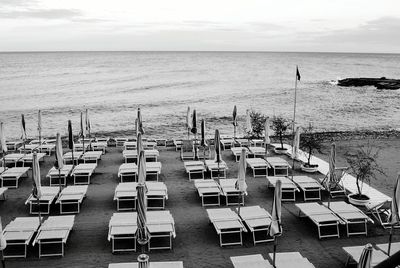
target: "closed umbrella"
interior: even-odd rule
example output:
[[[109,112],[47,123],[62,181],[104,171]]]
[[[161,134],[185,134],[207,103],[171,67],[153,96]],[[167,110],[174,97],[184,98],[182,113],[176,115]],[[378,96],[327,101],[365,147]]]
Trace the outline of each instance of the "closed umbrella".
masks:
[[[39,143],[41,146],[42,128],[42,123],[41,114],[41,110],[39,110],[38,113],[38,131],[39,139]]]
[[[187,138],[189,141],[190,137],[191,124],[190,115],[191,117],[190,112],[190,108],[188,105],[186,119],[187,134]]]
[[[199,159],[198,158],[197,151],[197,120],[196,111],[194,108],[192,118],[192,126],[191,131],[193,134],[195,139],[194,144],[195,156],[195,160]]]
[[[238,215],[240,215],[240,209],[241,199],[243,199],[243,196],[247,189],[247,185],[245,180],[246,168],[246,150],[243,148],[241,152],[239,163],[238,176],[237,180],[235,184],[235,189],[239,191],[238,200]]]
[[[85,116],[85,120],[86,132],[88,136],[89,140],[89,150],[91,150],[91,124],[90,122],[88,109],[86,109]]]
[[[1,256],[0,256],[2,264],[2,267],[5,268],[5,261],[3,255],[3,250],[7,247],[7,243],[5,238],[3,234],[2,224],[1,221],[1,216],[0,219],[0,252]]]
[[[281,217],[281,205],[282,189],[282,185],[281,180],[277,180],[276,187],[275,185],[273,204],[271,216],[271,224],[269,230],[269,236],[273,237],[274,239],[273,256],[273,265],[275,268],[275,262],[277,243],[277,237],[281,235],[282,234]]]
[[[25,142],[27,138],[26,131],[26,126],[24,116],[24,114],[21,114],[21,134],[22,132],[21,138],[23,142],[23,143],[24,155],[25,153]]]
[[[59,180],[60,192],[62,187],[61,178],[61,171],[64,165],[63,162],[63,154],[62,143],[60,133],[57,133],[56,136],[56,148],[55,155],[56,159],[55,163],[55,167],[58,171],[59,175]]]
[[[5,154],[6,154],[8,149],[7,148],[5,134],[4,129],[3,122],[0,122],[0,152],[1,150],[3,157],[2,155],[3,161],[3,165],[4,169],[6,167],[5,162]]]
[[[72,125],[71,120],[68,120],[68,146],[71,151],[72,155],[72,158],[73,166],[75,166],[74,153],[74,141],[72,129]]]
[[[234,107],[232,116],[233,120],[232,125],[233,123],[234,129],[234,140],[236,137],[236,127],[238,126],[237,117],[237,109],[236,104]]]
[[[399,212],[400,206],[400,182],[399,184],[400,177],[400,173],[397,178],[396,183],[394,189],[391,206],[391,226],[389,239],[388,252],[389,257],[390,255],[391,245],[393,232],[393,228],[394,226],[399,224],[400,220],[400,210]]]
[[[140,152],[144,150],[142,139],[142,134],[139,132],[137,136],[137,156],[138,158],[136,159],[139,159]]]
[[[246,122],[245,126],[246,134],[248,135],[249,143],[248,145],[250,145],[250,138],[253,131],[251,121],[250,111],[249,108],[246,112]]]
[[[202,119],[201,124],[201,139],[200,146],[204,147],[203,148],[203,156],[204,162],[206,157],[205,158],[207,144],[205,136],[205,119]]]
[[[37,154],[36,152],[33,153],[32,172],[32,181],[33,185],[32,192],[32,196],[37,199],[38,213],[39,219],[40,224],[41,222],[41,218],[40,203],[40,199],[42,195],[41,188],[41,181],[40,168],[38,159]]]
[[[142,150],[139,155],[138,160],[138,184],[136,189],[137,191],[137,228],[136,235],[138,243],[142,246],[142,251],[144,251],[144,247],[148,242],[150,238],[147,228],[146,223],[147,225],[146,211],[147,213],[147,205],[146,192],[147,192],[145,183],[146,177],[146,164],[145,160],[144,151]],[[138,258],[139,264],[140,262]]]
[[[358,262],[357,268],[370,268],[372,267],[371,264],[373,248],[371,244],[367,244],[363,250],[361,254],[360,258]]]
[[[300,127],[296,127],[296,129],[293,143],[292,150],[292,159],[297,159],[299,158],[299,154],[300,138]]]
[[[143,126],[141,111],[140,107],[139,109],[138,107],[137,114],[137,120],[138,132],[142,134],[142,135],[146,133],[145,132]]]
[[[335,143],[332,143],[329,158],[329,171],[327,180],[325,182],[325,188],[328,189],[328,209],[330,206],[330,196],[331,186],[335,181],[336,183],[336,176],[335,172],[336,166],[336,147]]]
[[[270,130],[270,126],[269,117],[267,117],[264,124],[264,130],[265,134],[264,138],[265,148],[265,157],[267,157],[267,152],[268,146],[271,142],[269,135]]]
[[[219,131],[217,128],[215,131],[214,143],[215,149],[215,161],[217,164],[218,172],[217,170],[218,176],[218,180],[219,182],[220,172],[220,164],[222,161],[221,153],[221,149],[220,138]]]
[[[83,113],[84,112],[81,112],[80,117],[80,130],[79,135],[82,140],[83,152],[84,154],[85,152],[85,131],[86,131],[84,126]]]

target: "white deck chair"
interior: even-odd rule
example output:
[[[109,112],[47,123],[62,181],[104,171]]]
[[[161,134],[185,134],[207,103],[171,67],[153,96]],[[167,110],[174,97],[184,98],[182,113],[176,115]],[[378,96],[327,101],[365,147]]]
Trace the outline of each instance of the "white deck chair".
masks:
[[[185,161],[185,160],[189,159],[190,160],[194,160],[195,154],[194,149],[194,145],[192,141],[188,140],[183,140],[181,145],[180,152],[180,156],[181,160]]]
[[[268,170],[269,166],[268,162],[264,159],[260,158],[246,158],[247,166],[251,168],[253,172],[253,176],[254,178],[259,177],[267,177],[268,175]]]
[[[24,156],[24,154],[18,153],[11,153],[6,155],[2,158],[2,162],[4,161],[6,165],[12,164],[16,167],[18,162],[22,161],[22,159]]]
[[[123,183],[119,183],[116,188],[114,194],[114,200],[116,201],[117,205],[117,211],[133,210],[137,209],[136,208],[137,190],[136,192],[137,183],[135,182],[125,182]]]
[[[221,190],[221,194],[226,197],[225,198],[226,204],[227,206],[232,205],[238,205],[238,204],[240,200],[240,204],[244,206],[244,196],[247,195],[247,190],[243,195],[236,189],[235,185],[237,181],[237,179],[221,179],[220,178],[219,183]]]
[[[26,258],[27,254],[27,248],[40,225],[38,217],[18,217],[12,221],[4,228],[3,233],[5,238],[7,242],[7,246],[3,253],[4,258],[16,258],[21,257]],[[21,252],[21,248],[23,248],[22,254]]]
[[[27,154],[22,157],[21,160],[23,164],[24,167],[27,163],[28,164],[32,165],[33,161],[33,153],[29,154]],[[37,153],[37,158],[39,162],[45,161],[44,160],[45,155],[46,157],[46,153]]]
[[[384,229],[387,229],[392,227],[390,219],[391,215],[391,200],[386,200],[386,201],[374,203],[368,203],[366,206],[367,211],[366,212],[367,214],[371,214],[380,224]],[[395,229],[400,227],[400,225],[394,225]]]
[[[0,174],[1,186],[2,187],[14,188],[18,188],[19,183],[19,179],[24,176],[28,177],[28,172],[30,168],[28,167],[12,167],[14,168],[9,168]]]
[[[136,164],[134,163],[123,163],[120,167],[118,173],[118,177],[120,178],[120,182],[122,183],[124,182],[131,181],[135,182],[137,179],[137,174],[138,168]],[[133,181],[132,179],[133,177]],[[131,179],[128,179],[129,178]]]
[[[288,176],[288,171],[291,167],[287,161],[279,157],[269,157],[266,159],[273,171],[273,176]]]
[[[400,251],[400,242],[392,242],[391,245],[391,249],[390,256],[391,256],[396,253]],[[384,244],[377,244],[376,247],[383,251],[383,252],[387,254],[388,250],[388,244],[386,243]]]
[[[118,137],[114,138],[114,139],[116,143],[116,147],[120,148],[123,147],[124,147],[125,142],[129,141],[128,140],[128,138],[126,137]]]
[[[219,240],[220,246],[237,245],[243,245],[242,234],[244,232],[246,232],[246,228],[243,225],[238,215],[229,208],[217,208],[215,209],[206,209],[210,221],[213,225],[216,231],[219,236]],[[237,235],[238,237],[237,241],[230,241],[224,242],[224,236],[232,236]]]
[[[291,180],[287,177],[273,176],[269,176],[268,178],[267,176],[268,187],[275,188],[277,181],[280,180],[282,184],[282,201],[293,201],[293,203],[296,199],[296,194],[299,190],[296,184]]]
[[[39,205],[36,198],[31,194],[30,195],[27,200],[26,199],[25,205],[29,205],[30,214],[38,214],[38,213],[40,209],[41,214],[49,214],[51,205],[57,197],[59,193],[59,187],[43,186],[41,188],[42,197],[39,200]]]
[[[244,223],[244,224],[252,234],[254,246],[258,243],[267,242],[273,241],[273,238],[268,235],[271,222],[271,216],[265,209],[258,206],[252,206],[248,207],[240,207],[240,217]],[[237,212],[237,207],[236,210]]]
[[[74,151],[79,152],[83,152],[83,148],[85,147],[85,151],[87,151],[89,148],[89,141],[85,140],[85,144],[83,146],[83,143],[74,143],[73,148]]]
[[[228,169],[228,167],[225,161],[221,160],[223,161],[218,165],[215,160],[205,160],[205,163],[208,171],[210,171],[211,180],[218,177],[218,172],[220,174],[219,178],[226,178],[226,172]],[[216,173],[217,175],[215,175]]]
[[[303,195],[304,201],[315,200],[321,200],[321,189],[323,189],[323,186],[316,180],[310,177],[306,176],[294,176],[291,178],[296,185],[300,188],[303,193]]]
[[[350,263],[354,263],[358,264],[358,262],[363,251],[365,247],[366,246],[352,246],[350,247],[343,247],[343,250],[347,253],[348,257],[346,261],[345,268],[346,266],[347,268]],[[373,248],[372,255],[371,263],[371,267],[373,267],[388,258],[388,257],[383,251]]]
[[[281,253],[276,253],[275,262],[276,268],[290,268],[294,267],[299,268],[315,268],[315,267],[308,259],[304,257],[298,252],[283,252],[285,253],[279,252]],[[270,253],[269,256],[272,261],[273,255],[273,253]]]
[[[134,162],[138,163],[137,162],[138,154],[137,156],[137,151],[136,149],[134,150],[124,150],[123,152],[123,156],[125,159],[125,163]],[[144,151],[146,162],[149,160],[152,160],[156,162],[159,156],[159,151],[155,149],[146,149]]]
[[[63,189],[59,195],[58,199],[57,199],[56,203],[60,205],[60,214],[70,214],[79,213],[81,204],[86,196],[86,194],[88,187],[87,185],[78,186],[74,185],[75,186],[69,186]],[[75,208],[76,209],[68,210],[67,207],[71,207],[71,206]]]
[[[74,179],[74,183],[75,185],[79,184],[83,184],[86,185],[90,184],[90,179],[93,173],[94,173],[97,166],[97,164],[93,163],[86,163],[84,164],[79,164],[76,166],[75,167],[72,172],[72,175]]]
[[[230,257],[232,263],[234,267],[235,268],[273,268],[273,267],[268,261],[263,258],[261,254],[253,254],[255,255],[235,256]]]
[[[205,162],[199,161],[184,161],[184,166],[187,173],[189,177],[189,181],[191,181],[194,174],[201,174],[201,178],[204,179],[204,173],[206,170],[204,163]]]
[[[39,152],[39,145],[38,143],[36,144],[27,144],[24,146],[19,148],[18,151],[22,154],[30,154],[34,152],[35,151]]]
[[[6,145],[8,150],[11,151],[16,151],[21,145],[22,147],[22,142],[20,141],[6,141]]]
[[[136,251],[136,240],[137,220],[137,216],[136,212],[126,212],[122,213],[114,213],[110,220],[109,224],[108,239],[112,244],[112,253],[117,252],[132,251]]]
[[[372,219],[371,219],[360,210],[356,207],[343,201],[339,201],[337,202],[330,202],[329,209],[334,212],[338,216],[339,216],[346,225],[347,232],[347,236],[365,234],[367,237],[367,223],[369,222],[374,223]],[[350,226],[360,226],[364,229],[352,231]],[[324,203],[325,206],[328,206],[328,203]]]
[[[73,159],[72,156],[72,152],[68,152],[63,155],[63,160],[65,164],[69,163],[73,164],[72,163],[78,164],[79,160],[82,158],[83,152],[81,151],[74,151],[73,155]]]
[[[149,263],[149,267],[154,268],[183,268],[183,262],[181,261],[173,261],[169,262],[151,262]],[[134,262],[136,263],[110,263],[108,267],[109,268],[139,268],[138,263]]]
[[[340,237],[339,230],[339,224],[344,224],[341,218],[340,218],[333,212],[325,206],[321,204],[317,203],[297,203],[296,206],[299,210],[299,217],[303,216],[307,217],[317,226],[319,239],[329,237]],[[322,234],[322,228],[327,229],[325,228],[333,229],[332,233]]]
[[[220,200],[221,190],[219,184],[213,180],[209,179],[196,179],[198,180],[194,180],[194,185],[196,188],[200,198],[201,198],[202,202],[202,206],[219,206],[220,204]]]
[[[41,153],[45,153],[46,155],[50,156],[55,149],[55,144],[49,143],[43,143],[45,144],[41,144],[38,148]]]
[[[249,147],[249,154],[253,155],[255,157],[264,157],[265,155],[265,147],[261,147],[251,146],[253,147]]]
[[[106,153],[106,149],[108,145],[108,139],[110,138],[104,138],[104,140],[99,140],[99,138],[96,138],[96,142],[92,143],[91,142],[91,147],[93,151],[101,151],[103,155],[104,154]]]
[[[84,153],[82,157],[85,164],[86,163],[93,163],[93,162],[97,164],[100,159],[101,161],[102,151],[88,151]]]
[[[153,249],[172,249],[172,239],[176,237],[175,223],[172,215],[167,209],[162,211],[148,211],[146,217],[147,215],[147,227],[150,234],[150,239],[148,245],[149,251]]]
[[[67,178],[71,175],[73,167],[73,165],[64,165],[62,169],[60,171],[54,167],[51,168],[47,174],[46,177],[49,178],[50,182],[50,186],[60,186],[60,178],[61,180],[61,185],[65,186],[67,181]]]
[[[242,150],[243,149],[245,149],[246,153],[246,159],[249,153],[249,149],[245,147],[231,147],[231,151],[233,156],[234,156],[236,162],[238,162],[240,158]]]
[[[46,219],[42,224],[34,240],[33,245],[38,244],[39,246],[39,258],[49,256],[64,256],[64,248],[70,233],[73,229],[75,216],[51,216]],[[57,246],[59,247],[57,251]]]

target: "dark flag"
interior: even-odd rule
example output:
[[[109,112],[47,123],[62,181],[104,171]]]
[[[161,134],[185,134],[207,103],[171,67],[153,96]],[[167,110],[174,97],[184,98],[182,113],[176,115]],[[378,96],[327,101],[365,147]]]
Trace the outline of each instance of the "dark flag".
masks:
[[[68,139],[69,149],[73,150],[73,145],[74,141],[73,140],[72,125],[71,120],[68,120]]]
[[[193,112],[192,121],[192,126],[191,131],[193,134],[197,134],[197,125],[196,121],[197,121],[196,111],[194,108]]]
[[[296,68],[296,77],[299,82],[301,80],[301,76],[299,72],[297,65]]]

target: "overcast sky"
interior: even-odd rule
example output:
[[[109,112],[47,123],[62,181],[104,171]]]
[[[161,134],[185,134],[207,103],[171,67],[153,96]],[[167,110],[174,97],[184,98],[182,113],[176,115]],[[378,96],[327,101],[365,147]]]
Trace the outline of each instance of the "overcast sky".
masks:
[[[196,0],[95,0],[0,0],[0,51],[94,50],[212,50],[245,51],[320,51],[343,52],[377,52],[400,53],[400,0]]]

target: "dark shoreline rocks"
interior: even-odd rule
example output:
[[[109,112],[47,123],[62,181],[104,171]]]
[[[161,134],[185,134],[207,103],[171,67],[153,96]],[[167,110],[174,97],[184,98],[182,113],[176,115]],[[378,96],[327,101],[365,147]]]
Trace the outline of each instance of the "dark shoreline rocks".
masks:
[[[400,79],[388,79],[384,77],[380,77],[382,78],[348,78],[340,80],[338,80],[338,86],[351,87],[371,86],[375,86],[378,89],[386,89],[393,90],[400,89]]]

